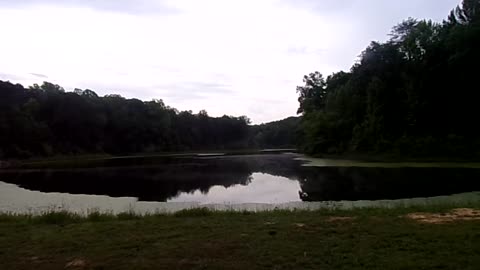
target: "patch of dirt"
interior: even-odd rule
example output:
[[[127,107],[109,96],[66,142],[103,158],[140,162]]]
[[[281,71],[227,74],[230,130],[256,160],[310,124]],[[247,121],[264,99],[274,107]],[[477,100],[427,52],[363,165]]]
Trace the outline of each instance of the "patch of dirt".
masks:
[[[480,220],[480,210],[478,210],[467,208],[459,208],[446,213],[412,213],[405,216],[408,218],[414,220],[421,223],[436,224],[440,224],[453,222],[458,221],[463,221]]]
[[[76,258],[69,262],[65,265],[65,269],[86,269],[88,265],[86,261],[85,260],[80,258]]]
[[[327,218],[327,221],[330,222],[345,222],[352,221],[356,218],[354,217],[345,217],[337,216],[334,216]]]
[[[34,256],[27,258],[30,263],[37,264],[44,264],[52,260],[51,259],[50,257],[45,257]]]

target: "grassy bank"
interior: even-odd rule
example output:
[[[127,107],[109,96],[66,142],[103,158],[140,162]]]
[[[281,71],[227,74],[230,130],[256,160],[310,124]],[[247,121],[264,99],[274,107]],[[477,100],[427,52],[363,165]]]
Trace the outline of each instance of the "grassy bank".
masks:
[[[292,212],[280,211],[253,213],[245,212],[214,212],[202,209],[184,211],[169,215],[154,215],[141,217],[127,213],[116,216],[94,213],[86,218],[67,213],[53,213],[37,216],[0,215],[0,269],[480,269],[480,221],[477,217],[463,218],[452,216],[448,207],[430,207],[423,208],[371,209],[344,211],[300,211]],[[437,222],[427,223],[406,216],[414,212],[428,212],[439,213]],[[466,205],[472,208],[480,208],[474,205]]]

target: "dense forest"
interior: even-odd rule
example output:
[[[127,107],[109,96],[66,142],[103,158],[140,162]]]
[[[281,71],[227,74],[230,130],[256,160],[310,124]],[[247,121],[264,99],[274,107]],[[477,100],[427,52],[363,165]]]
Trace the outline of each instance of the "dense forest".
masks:
[[[250,127],[250,131],[248,139],[249,141],[248,145],[254,148],[295,148],[297,143],[296,139],[298,127],[300,122],[301,117],[290,117],[285,119],[264,124],[252,126]]]
[[[369,45],[349,71],[334,73],[326,78],[317,71],[304,77],[304,85],[298,87],[300,107],[298,112],[303,115],[298,141],[302,150],[311,154],[336,154],[349,152],[372,153],[389,153],[405,156],[480,156],[480,143],[479,124],[480,108],[478,101],[479,85],[478,81],[480,57],[480,0],[465,0],[462,4],[453,10],[445,21],[438,23],[425,20],[407,19],[393,28],[389,40],[383,43],[373,42]]]
[[[204,110],[196,114],[186,110],[181,112],[167,106],[160,100],[145,102],[135,99],[127,99],[117,95],[98,96],[94,91],[76,89],[72,92],[67,92],[60,86],[45,82],[41,85],[35,85],[27,89],[20,85],[14,85],[8,82],[0,82],[0,156],[23,158],[34,156],[47,156],[64,154],[99,153],[117,154],[155,152],[163,151],[202,150],[213,148],[231,148],[246,147],[245,139],[249,131],[248,126],[249,120],[245,117],[236,117],[226,116],[214,118],[209,116]]]
[[[246,116],[236,117],[231,116],[211,117],[203,110],[196,114],[189,111],[179,111],[164,104],[162,100],[142,101],[135,99],[127,99],[118,95],[107,95],[101,98],[93,91],[76,89],[69,93],[58,85],[46,82],[26,88],[20,85],[0,81],[0,158],[25,158],[46,156],[105,153],[117,155],[126,154],[197,150],[213,150],[226,149],[294,147],[293,142],[298,119],[293,117],[279,122],[254,126],[249,125],[250,121]]]

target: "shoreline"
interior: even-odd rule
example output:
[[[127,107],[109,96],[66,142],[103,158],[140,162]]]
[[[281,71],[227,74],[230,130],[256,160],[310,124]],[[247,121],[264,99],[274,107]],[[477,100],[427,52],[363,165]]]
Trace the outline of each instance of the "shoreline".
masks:
[[[92,213],[114,215],[129,213],[135,215],[155,215],[172,214],[184,211],[196,211],[200,209],[216,212],[242,212],[257,213],[277,211],[293,212],[300,211],[308,211],[312,212],[321,211],[361,211],[365,209],[382,209],[387,211],[391,209],[428,208],[445,208],[475,206],[480,206],[480,192],[470,192],[458,194],[424,198],[417,198],[390,200],[362,201],[334,201],[312,202],[269,203],[209,204],[204,204],[192,202],[150,202],[138,201],[134,198],[109,198],[108,196],[86,195],[70,195],[77,199],[76,203],[65,206],[69,203],[63,198],[59,198],[59,202],[65,202],[64,206],[60,203],[52,204],[50,200],[47,204],[32,206],[23,206],[16,202],[3,205],[0,204],[0,214],[6,214],[39,216],[50,213],[66,212],[83,216],[87,216]],[[92,196],[95,196],[97,205],[90,205],[86,202],[92,202]]]
[[[0,171],[38,169],[51,169],[55,168],[64,169],[70,169],[79,166],[86,168],[95,168],[95,162],[114,160],[162,158],[188,157],[209,158],[248,155],[290,154],[298,155],[297,160],[304,162],[303,166],[312,167],[381,167],[388,168],[409,167],[462,168],[471,168],[480,169],[480,159],[475,159],[469,160],[438,158],[413,159],[407,158],[403,159],[399,158],[392,159],[366,158],[347,156],[311,156],[295,151],[286,151],[282,150],[270,151],[259,150],[255,152],[250,151],[233,153],[216,151],[212,152],[178,153],[143,155],[121,156],[98,156],[94,157],[88,156],[81,156],[49,159],[6,161],[1,161],[0,167]]]

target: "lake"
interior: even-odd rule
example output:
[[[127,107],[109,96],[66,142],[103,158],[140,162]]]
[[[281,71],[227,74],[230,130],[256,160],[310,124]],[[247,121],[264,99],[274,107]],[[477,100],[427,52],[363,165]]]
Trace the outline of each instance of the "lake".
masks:
[[[249,155],[226,155],[219,153],[98,159],[64,162],[31,164],[21,169],[0,170],[0,212],[36,212],[64,209],[75,211],[83,211],[87,209],[117,212],[142,209],[155,210],[172,210],[204,205],[271,204],[275,205],[292,204],[297,205],[302,202],[342,202],[392,200],[446,196],[480,191],[480,169],[478,164],[432,163],[362,163],[321,160],[309,160],[300,154],[263,152]]]

